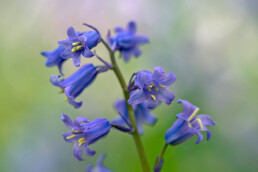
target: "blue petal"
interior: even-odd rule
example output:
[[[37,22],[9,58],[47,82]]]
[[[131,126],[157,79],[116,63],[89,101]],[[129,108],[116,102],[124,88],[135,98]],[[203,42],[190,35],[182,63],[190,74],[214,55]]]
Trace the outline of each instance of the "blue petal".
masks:
[[[154,71],[152,77],[153,81],[154,80],[160,81],[165,79],[165,72],[163,68],[159,67],[154,67]]]
[[[150,112],[147,107],[146,103],[141,103],[143,104],[138,104],[135,111],[135,115],[140,117],[141,120],[147,124],[152,125],[154,125],[156,123],[157,119],[158,118],[151,113]]]
[[[99,118],[94,120],[89,123],[87,123],[88,129],[89,130],[85,131],[85,139],[89,142],[87,143],[91,144],[104,137],[108,134],[111,128],[110,122],[103,118]]]
[[[149,71],[144,70],[142,71],[137,72],[135,80],[135,84],[140,88],[142,88],[147,84],[149,84],[149,82],[152,82],[152,73]]]
[[[86,41],[86,43],[89,49],[91,49],[97,45],[100,41],[101,39],[99,33],[96,31],[88,31],[90,32],[86,32],[85,36],[89,39]]]
[[[163,165],[164,161],[164,159],[162,159],[158,165],[159,166],[155,166],[154,171],[155,172],[160,172],[161,169]],[[158,161],[159,156],[157,159]]]
[[[196,132],[196,133],[198,137],[196,142],[195,143],[195,144],[199,144],[203,139],[203,135],[199,132]]]
[[[76,109],[81,107],[82,105],[82,101],[78,102],[76,102],[74,98],[68,98],[68,100],[69,104],[70,104]]]
[[[74,56],[73,59],[73,63],[75,67],[79,67],[80,66],[81,58],[80,56]]]
[[[72,37],[70,38],[75,37],[77,36],[75,31],[73,27],[69,27],[67,30],[67,34],[69,38]]]
[[[159,88],[158,93],[158,94],[157,98],[161,101],[162,101],[167,104],[169,105],[174,100],[175,96],[173,92],[172,92],[167,88]]]
[[[196,105],[193,105],[190,103],[188,101],[179,99],[178,102],[178,103],[182,103],[183,105],[183,112],[177,115],[178,118],[183,118],[181,119],[187,120],[191,117],[193,117],[192,114],[193,114],[195,110],[197,110],[198,107],[194,106]]]
[[[74,123],[73,122],[69,116],[65,114],[61,114],[61,119],[68,128],[72,129],[74,127]]]
[[[211,139],[212,135],[211,131],[208,129],[206,129],[206,136],[207,138],[205,139],[210,140]]]
[[[78,159],[80,161],[84,160],[82,157],[82,153],[83,145],[86,145],[85,144],[85,143],[82,145],[80,147],[78,143],[78,142],[74,144],[73,149],[73,153],[74,157]]]
[[[206,115],[198,115],[198,119],[199,117],[203,125],[213,126],[216,125],[216,124],[210,116]]]
[[[134,41],[138,44],[136,45],[146,44],[144,43],[149,43],[150,41],[148,37],[144,35],[136,35],[138,36],[134,36]]]
[[[47,51],[41,52],[42,55],[46,57],[47,57],[46,64],[46,66],[51,67],[55,65],[59,65],[57,64],[61,63],[62,60],[64,60],[60,55],[65,49],[63,47],[59,46],[54,50],[52,51]]]
[[[114,31],[117,33],[125,32],[125,29],[122,27],[118,26],[114,28]]]
[[[132,105],[136,105],[141,103],[145,101],[146,97],[145,99],[145,94],[143,90],[137,90],[132,92],[131,91],[131,95],[128,101],[128,103]]]
[[[160,101],[158,100],[154,100],[151,98],[150,98],[146,100],[147,108],[149,109],[153,109],[157,107],[159,105]]]
[[[75,83],[79,80],[88,76],[95,72],[96,72],[96,67],[93,66],[93,64],[87,64],[83,66],[69,77],[65,79],[60,81],[59,84],[60,87],[65,87],[71,85]]]
[[[90,121],[85,117],[77,117],[74,122],[74,124],[75,126],[80,127],[81,123],[87,123]]]
[[[165,86],[169,86],[173,84],[176,80],[176,75],[172,74],[174,73],[169,73],[164,79],[164,80],[158,82],[161,84]]]
[[[89,149],[88,144],[85,144],[84,149],[84,153],[89,156],[94,156],[96,152],[97,151],[91,150]]]
[[[136,23],[134,21],[130,21],[128,24],[127,28],[128,28],[129,33],[134,34],[136,33]]]
[[[75,98],[81,94],[85,88],[86,88],[90,85],[92,84],[96,77],[98,73],[96,72],[98,71],[92,71],[95,73],[92,73],[87,76],[86,76],[73,84],[70,86],[66,87],[64,91],[67,96],[68,97]]]
[[[186,141],[192,137],[192,136],[196,134],[196,130],[188,126],[188,122],[182,119],[177,119],[174,123],[171,128],[168,129],[165,135],[166,142],[167,144],[176,145],[180,144]]]
[[[85,57],[90,58],[88,57],[93,57],[95,54],[91,51],[89,49],[87,45],[84,47],[84,50],[82,55]]]
[[[60,46],[66,49],[70,49],[71,51],[72,43],[75,41],[69,40],[60,40],[62,41],[58,41],[59,46]]]
[[[142,121],[138,118],[140,117],[136,117],[136,123],[138,132],[141,136],[143,134],[143,130]]]
[[[58,81],[61,76],[60,75],[56,76],[57,75],[52,75],[50,78],[50,82],[55,86],[59,86],[59,81]]]
[[[68,59],[74,57],[74,53],[71,52],[71,50],[67,49],[65,50],[61,53],[61,57],[65,59]]]
[[[63,137],[65,141],[69,143],[73,142],[77,142],[79,138],[83,137],[82,136],[82,134],[76,134],[76,136],[69,139],[66,138],[72,135],[74,135],[73,131],[72,130],[67,132],[66,132],[62,134]]]
[[[88,164],[86,170],[86,172],[94,172],[93,169],[93,168],[92,164]]]
[[[124,99],[120,99],[116,101],[115,100],[114,107],[118,113],[122,115],[126,118],[128,118],[128,113],[126,103]]]
[[[130,59],[131,55],[131,51],[121,51],[122,55],[123,58],[125,62],[128,62]]]
[[[134,48],[133,52],[135,57],[139,57],[142,53],[142,51],[138,48],[136,48],[138,47]]]

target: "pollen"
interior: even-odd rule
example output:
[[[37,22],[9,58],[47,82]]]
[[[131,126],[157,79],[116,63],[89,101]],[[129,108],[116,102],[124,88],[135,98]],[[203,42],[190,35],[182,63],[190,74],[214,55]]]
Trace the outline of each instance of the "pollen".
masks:
[[[64,93],[64,89],[62,89],[57,93]]]
[[[75,52],[79,50],[83,49],[83,45],[80,45],[73,47],[74,48],[70,51],[74,53]]]
[[[67,136],[66,139],[70,139],[76,137],[76,135],[69,135],[71,136]]]
[[[161,84],[159,84],[159,86],[165,88],[163,87],[167,87]]]
[[[150,96],[154,99],[153,100],[157,101],[156,100],[156,97],[153,95]]]
[[[201,129],[202,131],[203,129],[203,125],[200,118],[196,118],[197,121]]]
[[[196,108],[189,118],[188,117],[188,122],[190,122],[193,117],[194,117],[199,110],[199,108]]]
[[[87,142],[83,136],[82,139],[81,137],[78,141],[80,147],[82,144]]]
[[[73,129],[71,130],[75,133],[80,133],[82,131],[77,131]]]
[[[81,44],[81,41],[76,42],[72,43],[73,46],[77,46],[77,45]]]

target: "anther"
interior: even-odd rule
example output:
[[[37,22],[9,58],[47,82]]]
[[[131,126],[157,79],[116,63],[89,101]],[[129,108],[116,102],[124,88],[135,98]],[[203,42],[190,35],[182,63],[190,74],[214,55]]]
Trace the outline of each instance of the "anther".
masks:
[[[199,108],[196,108],[189,118],[188,117],[188,122],[190,122],[193,117],[194,117],[199,110]]]
[[[163,87],[167,87],[161,84],[159,84],[159,86],[165,88]]]
[[[150,96],[154,99],[153,100],[157,101],[156,100],[156,97],[153,95]]]
[[[76,137],[76,135],[69,135],[71,136],[67,136],[66,139],[70,139]]]
[[[82,43],[79,41],[77,42],[72,43],[73,46],[76,46]]]

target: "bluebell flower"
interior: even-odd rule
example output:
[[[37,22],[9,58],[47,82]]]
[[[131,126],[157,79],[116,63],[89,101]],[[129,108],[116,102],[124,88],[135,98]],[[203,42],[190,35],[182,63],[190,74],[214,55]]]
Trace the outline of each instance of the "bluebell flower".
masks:
[[[100,155],[98,160],[96,164],[96,168],[95,166],[94,170],[91,164],[88,165],[86,172],[114,172],[112,171],[107,169],[103,166],[103,162],[104,156],[103,154],[101,155]]]
[[[146,103],[142,103],[134,106],[133,107],[136,121],[137,127],[139,134],[143,134],[143,128],[142,124],[145,123],[149,125],[153,125],[156,123],[157,119],[148,109]],[[114,104],[114,106],[115,110],[124,118],[119,117],[111,121],[112,124],[121,125],[126,125],[127,123],[131,124],[130,123],[127,106],[125,100],[117,100]]]
[[[203,135],[199,132],[204,130],[207,134],[207,139],[208,141],[211,137],[211,133],[209,129],[205,126],[213,126],[216,124],[215,123],[210,116],[206,115],[196,115],[199,110],[199,108],[193,105],[187,101],[185,100],[178,100],[178,103],[182,103],[183,105],[183,112],[177,115],[177,119],[174,123],[171,128],[168,129],[165,135],[166,144],[177,145],[186,141],[192,137],[192,136],[197,135],[198,137],[196,144],[200,143],[203,139]]]
[[[52,75],[50,79],[51,83],[55,86],[59,87],[63,90],[67,97],[68,102],[76,108],[77,108],[81,107],[82,103],[83,102],[77,102],[76,103],[75,98],[81,94],[83,90],[89,86],[95,79],[98,73],[99,73],[96,67],[91,64],[87,64],[83,66],[73,74],[69,77],[65,79],[60,79],[59,80],[60,76]]]
[[[109,121],[103,118],[99,118],[94,120],[90,122],[87,118],[83,117],[77,117],[73,122],[68,115],[64,114],[61,114],[61,119],[67,127],[72,130],[62,134],[63,137],[66,142],[70,143],[74,143],[73,150],[73,156],[79,160],[83,160],[82,156],[82,152],[84,148],[84,153],[89,156],[93,156],[96,152],[92,150],[89,149],[89,145],[93,144],[93,143],[102,138],[108,134],[111,128]]]
[[[79,33],[80,32],[75,32],[74,28],[73,27],[69,27],[67,31],[68,39],[60,41],[58,41],[59,45],[65,48],[65,49],[61,54],[61,55],[64,59],[73,58],[73,62],[76,67],[80,66],[80,62],[81,56],[82,55],[87,58],[95,56],[93,55],[95,54],[91,51],[90,50],[97,45],[100,41],[101,40],[100,35],[97,31],[91,31]]]
[[[149,38],[147,36],[141,35],[136,34],[136,23],[132,21],[128,23],[127,29],[121,28],[123,27],[116,27],[115,29],[116,35],[112,37],[111,38],[110,31],[107,37],[109,45],[113,51],[120,51],[121,54],[123,58],[126,62],[130,60],[131,56],[139,57],[141,55],[141,51],[139,48],[140,45],[144,44],[149,42]]]
[[[57,66],[61,75],[63,75],[62,69],[62,65],[66,59],[64,59],[61,57],[61,53],[66,49],[60,46],[58,46],[55,50],[51,51],[45,51],[40,53],[47,58],[45,62],[45,65],[48,67]]]
[[[167,74],[169,75],[165,75],[165,71],[160,67],[154,67],[154,71],[153,74],[149,71],[144,70],[142,71],[137,72],[134,82],[138,89],[131,92],[130,98],[127,102],[132,105],[136,105],[141,103],[146,102],[149,109],[152,109],[156,107],[159,103],[161,101],[167,104],[169,104],[174,100],[175,96],[167,87],[174,83],[176,79],[176,76],[172,73]]]

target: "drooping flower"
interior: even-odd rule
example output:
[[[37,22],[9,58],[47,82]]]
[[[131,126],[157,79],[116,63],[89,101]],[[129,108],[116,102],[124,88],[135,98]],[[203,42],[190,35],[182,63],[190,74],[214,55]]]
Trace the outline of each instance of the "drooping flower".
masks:
[[[136,23],[132,21],[128,23],[127,29],[125,29],[121,27],[116,27],[115,29],[116,35],[112,37],[111,38],[110,31],[107,37],[109,45],[113,51],[120,51],[121,54],[124,60],[127,62],[130,60],[131,56],[139,57],[141,55],[141,51],[139,48],[140,45],[144,44],[149,42],[149,38],[147,36],[141,35],[136,34]]]
[[[147,105],[148,108],[151,109],[155,108],[159,103],[161,101],[167,104],[169,104],[173,101],[175,97],[173,93],[167,87],[174,83],[176,79],[176,76],[172,73],[171,72],[167,75],[165,75],[165,71],[160,67],[154,67],[154,71],[153,74],[149,71],[144,70],[142,71],[137,72],[134,82],[138,89],[131,92],[130,98],[127,102],[132,105],[136,105],[142,103],[146,101]]]
[[[154,125],[156,123],[157,119],[148,109],[146,105],[146,103],[143,103],[133,106],[135,116],[137,127],[139,134],[143,134],[143,123],[150,125]],[[114,106],[115,110],[123,117],[119,117],[111,121],[113,122],[110,123],[120,125],[122,126],[127,124],[128,122],[130,125],[130,122],[127,108],[125,100],[121,99],[123,100],[117,100],[114,104]]]
[[[100,41],[101,40],[100,35],[97,31],[93,30],[95,31],[81,32],[83,33],[75,32],[75,31],[73,27],[69,27],[67,31],[68,39],[60,41],[58,41],[59,45],[65,48],[65,49],[61,54],[61,55],[64,59],[73,58],[73,62],[76,67],[80,66],[80,62],[81,56],[82,55],[87,58],[95,56],[93,55],[95,54],[91,51],[90,50],[97,45]]]
[[[73,156],[79,160],[83,160],[82,156],[82,152],[84,148],[84,153],[89,156],[93,156],[96,152],[92,150],[89,149],[89,145],[93,144],[93,143],[107,135],[109,133],[111,126],[108,120],[107,120],[103,118],[98,118],[90,122],[87,118],[83,117],[79,117],[74,120],[74,122],[71,120],[69,116],[65,114],[61,114],[61,119],[67,127],[72,130],[62,134],[63,137],[65,141],[70,143],[74,143],[73,150]]]
[[[59,87],[63,90],[67,97],[68,102],[76,108],[77,108],[81,107],[82,103],[83,102],[77,102],[76,103],[75,98],[81,94],[83,90],[89,86],[94,80],[99,72],[95,66],[92,65],[94,64],[87,64],[83,66],[73,74],[69,77],[65,79],[60,79],[59,81],[60,76],[52,75],[50,79],[51,83],[55,86]]]
[[[87,167],[87,168],[86,172],[114,172],[112,171],[107,169],[103,166],[103,162],[104,156],[103,154],[101,155],[100,155],[98,160],[96,164],[96,167],[93,169],[92,165],[90,163]]]
[[[213,126],[216,124],[215,123],[210,116],[206,115],[196,115],[199,110],[199,108],[193,105],[187,101],[185,100],[178,100],[178,103],[182,103],[183,105],[183,112],[177,115],[177,119],[174,123],[171,128],[168,129],[165,135],[166,143],[169,144],[173,145],[177,145],[186,141],[192,137],[192,136],[197,135],[198,137],[196,144],[200,143],[203,139],[203,135],[199,132],[204,130],[207,134],[207,139],[208,141],[211,137],[211,133],[209,129],[205,126]]]
[[[51,51],[45,51],[40,53],[47,58],[45,62],[45,65],[48,67],[57,66],[61,75],[63,75],[62,69],[62,65],[66,59],[64,59],[61,57],[61,53],[66,49],[60,46],[58,46],[55,50]]]

